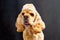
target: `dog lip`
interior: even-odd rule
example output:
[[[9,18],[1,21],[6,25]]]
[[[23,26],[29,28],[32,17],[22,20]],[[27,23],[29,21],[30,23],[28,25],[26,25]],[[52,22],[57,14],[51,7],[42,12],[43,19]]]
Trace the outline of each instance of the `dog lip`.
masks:
[[[27,25],[29,25],[28,20],[24,20],[24,24]]]

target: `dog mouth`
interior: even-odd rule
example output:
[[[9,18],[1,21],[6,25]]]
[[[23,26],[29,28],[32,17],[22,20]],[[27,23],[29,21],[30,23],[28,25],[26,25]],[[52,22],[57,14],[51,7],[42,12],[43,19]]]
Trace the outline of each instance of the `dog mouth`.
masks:
[[[28,21],[29,20],[24,20],[24,25],[28,26],[29,25],[30,25]]]

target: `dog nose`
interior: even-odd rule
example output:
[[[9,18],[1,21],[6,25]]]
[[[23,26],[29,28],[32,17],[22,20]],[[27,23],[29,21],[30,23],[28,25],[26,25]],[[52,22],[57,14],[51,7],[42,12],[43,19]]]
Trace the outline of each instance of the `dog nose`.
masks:
[[[27,17],[29,16],[24,16],[25,19],[29,18]]]

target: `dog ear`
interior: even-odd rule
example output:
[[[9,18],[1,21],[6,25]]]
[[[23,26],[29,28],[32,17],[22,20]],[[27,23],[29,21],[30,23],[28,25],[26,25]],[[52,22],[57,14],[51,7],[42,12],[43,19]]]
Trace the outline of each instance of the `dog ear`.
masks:
[[[45,24],[38,12],[37,11],[37,16],[36,20],[38,24],[39,26],[40,24],[41,29],[44,30],[45,28]]]
[[[42,19],[38,12],[36,12],[36,16],[34,21],[35,25],[33,28],[35,31],[36,32],[40,32],[45,29],[45,24]]]
[[[17,30],[17,32],[23,32],[25,28],[24,29],[24,25],[20,24],[22,23],[21,18],[21,14],[19,14],[16,21],[16,25],[15,23]]]

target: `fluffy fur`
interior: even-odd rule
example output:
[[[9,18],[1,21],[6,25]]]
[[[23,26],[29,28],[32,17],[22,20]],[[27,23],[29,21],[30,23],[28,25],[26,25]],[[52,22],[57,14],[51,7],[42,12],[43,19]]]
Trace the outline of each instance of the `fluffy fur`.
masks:
[[[23,39],[26,40],[44,40],[44,36],[43,31],[45,28],[45,24],[41,18],[41,17],[35,8],[33,4],[25,4],[22,9],[22,10],[19,14],[17,18],[16,23],[17,32],[23,32]],[[29,25],[27,27],[24,23],[24,16],[28,16],[28,21]],[[24,14],[23,15],[23,13],[24,13]],[[32,13],[32,14],[31,15],[31,13]]]

